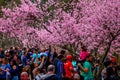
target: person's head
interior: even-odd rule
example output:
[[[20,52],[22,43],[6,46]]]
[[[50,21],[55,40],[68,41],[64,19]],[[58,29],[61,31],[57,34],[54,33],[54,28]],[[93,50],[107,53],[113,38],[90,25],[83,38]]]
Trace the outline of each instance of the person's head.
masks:
[[[104,66],[107,67],[113,64],[112,63],[110,60],[106,60],[105,62],[104,60]]]
[[[49,65],[47,69],[48,72],[54,73],[55,71],[55,66],[53,65]]]
[[[18,51],[18,47],[15,47],[15,50]]]
[[[8,59],[4,57],[2,60],[3,65],[4,64],[7,64],[8,63]]]
[[[38,53],[38,50],[36,49],[33,50],[34,53]]]
[[[72,54],[71,56],[70,54],[66,56],[66,60],[72,61]]]
[[[4,50],[2,49],[4,48],[0,47],[0,51]]]
[[[38,68],[36,68],[34,74],[35,76],[39,74],[40,74],[42,69]]]
[[[78,74],[74,74],[73,79],[74,80],[80,80],[80,75]]]
[[[11,60],[10,63],[10,65],[16,65],[17,64],[15,60]]]
[[[28,51],[27,53],[27,51],[23,51],[23,55],[26,56],[27,56]]]
[[[24,46],[23,51],[26,51],[28,49],[25,47]]]
[[[65,50],[61,50],[60,53],[62,55],[63,55],[67,52]]]
[[[61,60],[63,60],[64,56],[63,55],[59,55],[57,58]]]
[[[44,74],[44,69],[39,68],[35,68],[33,71],[33,75],[36,76],[39,74],[42,74],[40,73]]]
[[[94,58],[93,55],[89,54],[86,58],[86,60],[91,62]]]
[[[13,47],[10,47],[10,50],[13,50]]]
[[[9,51],[7,51],[6,54],[7,57],[11,56],[10,55]]]
[[[18,56],[16,55],[14,55],[13,58],[14,60],[18,60]]]
[[[28,74],[27,72],[22,72],[20,76],[20,80],[28,80],[29,79]]]
[[[87,51],[87,50],[86,46],[81,46],[81,51]]]
[[[77,56],[73,56],[73,61],[77,61],[78,59],[78,57]]]
[[[39,74],[41,69],[39,68],[37,68],[36,71],[37,74]]]

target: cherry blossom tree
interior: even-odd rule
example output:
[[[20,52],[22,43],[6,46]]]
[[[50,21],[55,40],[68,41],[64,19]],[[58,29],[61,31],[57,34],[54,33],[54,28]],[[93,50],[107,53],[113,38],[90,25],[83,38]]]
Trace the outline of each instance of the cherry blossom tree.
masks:
[[[120,20],[120,10],[119,5],[120,7],[120,1],[118,0],[80,0],[79,2],[75,3],[71,3],[72,7],[74,7],[67,11],[61,10],[63,9],[57,9],[59,10],[55,12],[56,18],[49,22],[51,24],[48,26],[49,30],[53,32],[53,34],[47,33],[47,32],[42,35],[49,35],[45,37],[50,37],[47,42],[51,43],[55,44],[54,43],[59,45],[59,44],[64,46],[72,44],[71,45],[73,46],[74,44],[73,43],[79,44],[82,43],[87,46],[89,50],[93,50],[97,49],[97,52],[103,54],[103,58],[102,56],[101,61],[100,72],[98,73],[98,77],[99,76],[103,68],[103,63],[108,53],[112,53],[117,49],[119,49],[120,41]],[[77,46],[77,48],[79,48],[78,44]],[[59,13],[59,17],[58,15]]]
[[[51,38],[45,41],[51,43],[56,44],[61,44],[66,45],[74,43],[78,44],[82,43],[87,46],[89,47],[87,48],[91,50],[97,48],[98,48],[99,53],[103,53],[105,51],[102,49],[105,49],[107,44],[111,41],[113,36],[115,36],[114,40],[111,42],[117,44],[117,42],[113,42],[117,40],[119,42],[119,21],[119,10],[118,6],[120,5],[119,0],[109,0],[111,1],[103,0],[95,0],[89,1],[91,0],[86,0],[82,1],[80,0],[80,1],[76,3],[74,2],[69,5],[72,8],[68,10],[68,12],[63,10],[63,8],[60,8],[56,9],[55,14],[55,18],[51,21],[50,19],[49,24],[51,25],[46,25],[48,29],[52,32],[53,32],[52,34],[44,30],[41,30],[41,32],[47,37],[45,38],[49,37]],[[119,45],[117,45],[113,44],[110,46],[114,46],[114,47]],[[111,51],[114,50],[116,49],[112,49],[111,50]],[[110,13],[112,14],[109,14]]]
[[[0,31],[4,33],[10,33],[8,34],[12,37],[16,37],[23,42],[24,45],[30,45],[37,44],[36,41],[38,39],[35,39],[35,37],[37,38],[37,34],[35,33],[40,31],[38,29],[42,28],[43,26],[46,27],[42,24],[45,22],[45,18],[50,15],[49,14],[48,11],[47,13],[45,6],[44,8],[44,4],[41,8],[40,2],[41,4],[41,0],[36,0],[34,3],[29,0],[21,0],[21,3],[18,7],[16,4],[16,7],[10,8],[3,8],[2,10],[4,14],[2,18],[0,20],[1,24],[0,25]],[[24,42],[29,41],[29,44]]]
[[[24,45],[34,46],[37,45],[48,45],[46,44],[55,45],[66,49],[72,53],[74,53],[79,49],[82,44],[87,46],[89,51],[94,51],[103,55],[103,58],[101,58],[101,63],[100,72],[97,74],[100,75],[100,73],[103,68],[103,63],[108,53],[111,53],[115,51],[119,51],[120,47],[120,12],[120,7],[119,9],[120,4],[120,0],[67,0],[63,1],[57,0],[49,0],[43,4],[41,4],[41,0],[34,0],[33,2],[29,0],[21,0],[21,4],[11,9],[12,8],[3,8],[2,10],[4,14],[2,18],[0,18],[0,31],[4,33],[9,33],[11,37],[16,37],[23,42]]]

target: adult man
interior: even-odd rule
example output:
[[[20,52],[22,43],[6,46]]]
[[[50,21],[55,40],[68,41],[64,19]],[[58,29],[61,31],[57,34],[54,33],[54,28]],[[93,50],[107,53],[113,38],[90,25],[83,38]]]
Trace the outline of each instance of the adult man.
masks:
[[[82,71],[82,75],[84,78],[84,80],[93,80],[93,76],[92,67],[91,60],[92,62],[93,56],[92,55],[88,55],[86,58],[86,61],[83,63],[83,67],[79,62],[78,66],[79,65]]]
[[[26,72],[22,72],[20,76],[20,80],[29,80],[28,73]]]
[[[62,60],[64,59],[64,56],[63,55],[59,55],[58,57],[58,61],[56,67],[56,75],[61,79],[59,80],[63,80],[62,79],[64,76],[65,71],[64,70],[64,64]]]
[[[35,49],[33,50],[32,61],[35,62],[39,63],[40,55],[41,54],[39,54],[37,49]]]
[[[66,80],[71,80],[71,79],[73,75],[74,68],[72,64],[72,55],[67,55],[66,57],[66,61],[64,65],[65,73]]]
[[[58,75],[53,74],[55,73],[55,66],[53,65],[49,65],[47,69],[48,72],[42,77],[42,80],[58,80],[60,79],[56,76]]]

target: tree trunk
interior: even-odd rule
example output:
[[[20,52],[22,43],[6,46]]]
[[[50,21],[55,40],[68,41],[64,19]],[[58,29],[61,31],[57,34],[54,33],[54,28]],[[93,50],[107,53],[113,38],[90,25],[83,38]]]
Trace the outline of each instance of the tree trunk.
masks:
[[[77,52],[74,50],[77,50],[72,48],[75,46],[70,47],[66,46],[59,46],[59,47],[68,51],[69,52],[71,53],[69,54],[79,55],[75,53]]]
[[[111,44],[113,40],[111,40],[108,45],[102,58],[101,57],[100,67],[99,65],[100,68],[98,73],[97,71],[97,74],[95,76],[95,80],[100,80],[101,76],[101,73],[104,68],[104,61],[110,49]]]

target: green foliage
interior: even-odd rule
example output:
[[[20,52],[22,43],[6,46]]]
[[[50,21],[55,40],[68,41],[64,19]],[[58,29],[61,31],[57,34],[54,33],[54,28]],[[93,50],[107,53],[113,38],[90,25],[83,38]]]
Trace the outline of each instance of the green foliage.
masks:
[[[49,0],[42,0],[41,3],[42,4],[43,4]]]
[[[16,4],[20,4],[20,0],[0,0],[0,7],[4,6],[5,7],[8,5],[13,4],[14,1]]]
[[[6,5],[6,4],[5,0],[0,0],[0,7]]]
[[[0,0],[0,17],[2,17],[2,10],[1,12],[2,7],[13,7],[15,6],[13,5],[15,1],[16,4],[20,4],[20,0]],[[10,5],[11,5],[12,6],[10,6]]]
[[[67,3],[71,1],[72,0],[62,0],[66,3]]]
[[[15,0],[15,1],[18,5],[20,2],[20,0]]]

